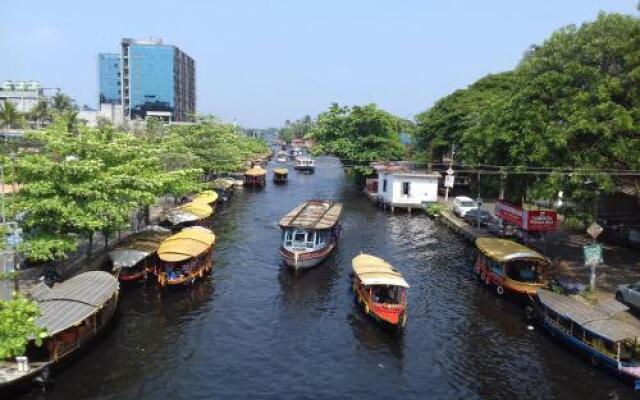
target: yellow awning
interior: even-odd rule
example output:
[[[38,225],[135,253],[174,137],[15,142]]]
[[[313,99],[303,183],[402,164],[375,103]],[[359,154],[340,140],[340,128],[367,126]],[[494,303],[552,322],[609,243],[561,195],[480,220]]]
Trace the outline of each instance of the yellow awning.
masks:
[[[531,249],[523,245],[509,240],[494,238],[480,238],[476,240],[476,245],[480,251],[488,257],[499,262],[504,262],[516,259],[538,259],[542,261],[547,261],[546,257]]]
[[[184,212],[190,213],[196,216],[201,219],[204,219],[208,217],[213,214],[213,209],[209,205],[202,202],[193,201],[178,207],[177,209]]]
[[[353,271],[360,281],[365,285],[383,285],[398,286],[408,288],[409,284],[405,280],[400,272],[396,270],[388,263],[382,259],[368,254],[360,254],[352,260]]]
[[[244,174],[250,176],[261,176],[266,174],[266,170],[265,170],[258,165],[257,165],[252,168],[246,171]]]
[[[212,190],[206,190],[201,192],[196,195],[193,201],[195,202],[199,202],[207,204],[210,204],[216,202],[218,198],[218,193]]]
[[[215,234],[207,228],[197,226],[186,228],[163,241],[157,251],[158,256],[162,261],[171,262],[176,262],[183,261],[201,254],[215,244]]]
[[[283,175],[288,173],[288,169],[286,168],[274,168],[273,171],[276,174]]]

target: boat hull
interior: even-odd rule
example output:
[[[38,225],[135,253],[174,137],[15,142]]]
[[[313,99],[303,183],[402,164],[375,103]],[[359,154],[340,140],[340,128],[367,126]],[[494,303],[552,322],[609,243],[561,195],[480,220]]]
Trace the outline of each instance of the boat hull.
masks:
[[[322,249],[317,251],[307,253],[303,252],[295,253],[287,250],[281,247],[280,251],[285,265],[296,270],[303,270],[313,268],[321,263],[332,253],[336,246],[334,242]]]
[[[385,307],[381,304],[374,303],[367,297],[363,288],[354,277],[353,280],[353,290],[356,297],[356,300],[360,305],[364,313],[372,319],[386,327],[401,330],[406,326],[407,318],[407,309],[406,304],[397,307],[389,308]]]
[[[294,169],[298,171],[305,172],[315,173],[315,167],[313,166],[294,166]]]

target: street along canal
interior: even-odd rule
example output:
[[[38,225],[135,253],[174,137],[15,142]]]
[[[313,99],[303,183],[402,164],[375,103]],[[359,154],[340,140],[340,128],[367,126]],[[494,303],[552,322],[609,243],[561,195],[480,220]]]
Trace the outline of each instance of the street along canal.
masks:
[[[188,290],[161,291],[151,285],[121,291],[120,316],[115,326],[95,348],[55,378],[55,387],[45,395],[47,399],[200,399],[211,398],[300,399],[343,398],[486,399],[594,399],[627,398],[634,396],[633,390],[584,362],[537,331],[528,331],[521,307],[499,298],[476,282],[470,271],[470,250],[458,237],[423,215],[392,215],[373,208],[333,158],[319,158],[315,175],[304,175],[290,169],[289,184],[275,187],[270,176],[265,191],[238,190],[230,202],[219,207],[212,226],[218,238],[214,273]],[[342,235],[337,252],[326,263],[309,272],[293,275],[282,266],[278,250],[281,237],[276,221],[303,200],[315,198],[331,199],[344,202]],[[354,303],[350,287],[351,259],[362,251],[382,257],[402,271],[409,284],[409,316],[405,335],[394,335],[377,327]],[[24,398],[44,398],[34,391]]]

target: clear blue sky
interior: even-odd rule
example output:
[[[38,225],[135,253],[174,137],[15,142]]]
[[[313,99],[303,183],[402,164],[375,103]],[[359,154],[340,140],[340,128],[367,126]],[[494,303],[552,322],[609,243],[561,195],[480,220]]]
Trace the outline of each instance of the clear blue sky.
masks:
[[[514,68],[529,45],[541,42],[559,27],[595,19],[599,11],[636,14],[637,0],[581,0],[397,1],[353,0],[281,1],[137,1],[110,0],[105,2],[0,0],[0,80],[35,79],[47,86],[60,87],[80,103],[95,106],[97,96],[95,59],[98,52],[117,51],[121,37],[161,37],[167,43],[176,45],[196,59],[198,112],[215,114],[229,121],[236,118],[241,125],[252,127],[280,126],[285,119],[317,114],[333,102],[350,105],[374,102],[383,108],[404,117],[412,116],[432,105],[434,101],[456,89],[464,87],[486,74]]]

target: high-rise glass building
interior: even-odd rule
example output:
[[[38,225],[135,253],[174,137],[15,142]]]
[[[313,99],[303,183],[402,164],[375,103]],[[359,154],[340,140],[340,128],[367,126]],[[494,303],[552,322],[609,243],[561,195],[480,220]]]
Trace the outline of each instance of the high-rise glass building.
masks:
[[[115,104],[121,104],[121,59],[120,54],[114,53],[98,53],[97,67],[99,100],[100,104],[108,103]]]
[[[110,54],[99,54],[98,65],[100,96],[100,101],[111,99],[110,95],[114,93],[113,88],[116,87],[118,103],[122,104],[124,116],[132,119],[153,116],[179,121],[188,120],[195,112],[195,64],[193,59],[174,46],[164,44],[158,39],[143,40],[123,39],[121,43],[121,53],[116,55]],[[107,62],[108,56],[116,56],[119,62],[119,68],[116,76],[108,67],[116,64]]]

